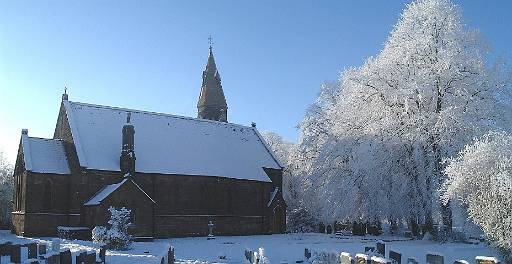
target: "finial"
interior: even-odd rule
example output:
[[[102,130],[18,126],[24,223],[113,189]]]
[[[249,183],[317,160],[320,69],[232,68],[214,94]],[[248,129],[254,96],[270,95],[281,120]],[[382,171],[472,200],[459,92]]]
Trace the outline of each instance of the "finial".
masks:
[[[253,122],[251,123],[251,127],[256,128],[256,124],[257,123]]]
[[[210,52],[212,50],[213,40],[210,34],[208,38],[209,42],[209,46]]]
[[[28,129],[22,129],[22,134],[27,135],[28,135]]]
[[[130,123],[131,117],[131,112],[128,112],[127,115],[127,123]]]
[[[65,85],[64,90],[64,92],[62,96],[62,101],[67,101],[68,99],[67,89],[67,85]]]

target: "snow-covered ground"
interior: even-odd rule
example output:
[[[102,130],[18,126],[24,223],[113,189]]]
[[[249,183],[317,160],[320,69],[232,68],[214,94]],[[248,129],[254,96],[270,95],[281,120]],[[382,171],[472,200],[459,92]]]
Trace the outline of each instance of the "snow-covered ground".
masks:
[[[151,242],[136,242],[132,244],[132,249],[127,251],[107,251],[107,262],[112,263],[158,263],[158,258],[165,250],[165,246],[170,243],[175,249],[176,259],[181,263],[245,263],[244,253],[245,249],[256,250],[260,247],[264,247],[266,255],[272,263],[293,263],[303,259],[305,248],[321,251],[329,251],[339,253],[343,251],[348,252],[353,256],[357,253],[363,253],[365,246],[374,246],[378,240],[386,241],[386,256],[390,250],[398,251],[403,254],[403,262],[409,257],[415,257],[420,263],[424,263],[426,253],[434,252],[444,255],[446,264],[458,259],[464,259],[472,263],[476,256],[498,256],[483,243],[477,245],[460,243],[447,243],[441,244],[431,241],[409,240],[399,237],[384,236],[376,237],[366,236],[368,237],[337,236],[321,234],[285,234],[278,235],[239,236],[235,237],[217,237],[213,240],[208,240],[204,237],[164,239]],[[91,242],[85,241],[63,241],[62,248],[70,248],[73,253],[80,250],[99,250],[98,246]],[[6,232],[0,232],[0,240],[13,240],[20,239]],[[51,239],[43,238],[38,240],[52,241]],[[225,255],[225,259],[219,258]]]

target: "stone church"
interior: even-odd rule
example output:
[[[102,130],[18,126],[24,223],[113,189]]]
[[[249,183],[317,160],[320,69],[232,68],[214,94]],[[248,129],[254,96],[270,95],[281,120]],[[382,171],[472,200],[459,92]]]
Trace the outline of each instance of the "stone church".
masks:
[[[208,222],[213,222],[215,235],[241,235],[283,233],[286,227],[286,205],[282,196],[282,167],[254,125],[248,126],[229,123],[227,112],[228,108],[211,47],[210,46],[208,61],[202,76],[202,85],[197,106],[198,114],[196,118],[69,101],[67,93],[63,94],[54,134],[52,139],[30,137],[27,129],[22,131],[13,179],[15,188],[13,200],[12,233],[25,236],[55,236],[59,227],[71,227],[91,230],[97,225],[106,225],[109,218],[108,207],[126,207],[132,211],[129,230],[134,237],[163,237],[204,236],[208,234]]]

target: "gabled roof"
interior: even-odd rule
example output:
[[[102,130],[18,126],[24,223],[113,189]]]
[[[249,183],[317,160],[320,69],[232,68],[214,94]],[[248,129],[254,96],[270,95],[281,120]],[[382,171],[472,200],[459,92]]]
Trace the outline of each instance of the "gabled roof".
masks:
[[[90,169],[113,171],[120,171],[119,160],[122,144],[122,128],[126,121],[127,112],[131,112],[131,121],[135,129],[136,172],[187,175],[213,176],[271,182],[263,168],[281,169],[282,168],[255,128],[228,123],[150,112],[74,102],[64,100],[64,105],[70,125],[79,161],[81,166]]]
[[[98,205],[105,199],[126,183],[131,183],[143,193],[154,203],[156,203],[137,183],[127,177],[120,182],[115,184],[108,185],[106,186],[95,194],[90,200],[83,204],[86,206],[97,205]]]
[[[63,174],[70,174],[70,171],[64,146],[61,140],[29,137],[27,134],[23,133],[21,142],[24,156],[25,170],[40,173]]]

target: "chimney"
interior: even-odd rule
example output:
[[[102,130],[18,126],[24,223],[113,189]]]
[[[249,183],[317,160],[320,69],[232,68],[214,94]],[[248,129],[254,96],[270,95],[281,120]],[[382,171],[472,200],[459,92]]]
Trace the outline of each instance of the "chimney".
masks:
[[[134,149],[134,136],[135,132],[134,127],[130,122],[131,117],[131,113],[128,111],[127,117],[127,121],[122,130],[122,149],[120,159],[120,167],[122,174],[126,177],[130,177],[135,171],[135,163],[136,159]]]

